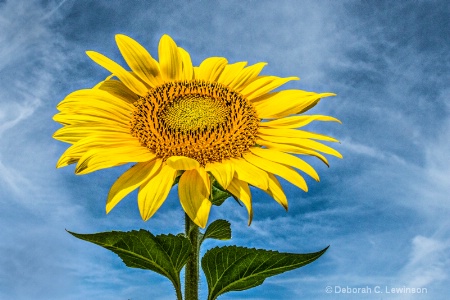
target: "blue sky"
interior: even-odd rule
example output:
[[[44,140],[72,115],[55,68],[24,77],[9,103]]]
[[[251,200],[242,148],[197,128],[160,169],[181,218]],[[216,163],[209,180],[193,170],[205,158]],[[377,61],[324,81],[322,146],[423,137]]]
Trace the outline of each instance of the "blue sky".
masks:
[[[117,256],[101,248],[73,238],[64,229],[82,233],[145,228],[156,234],[182,232],[182,212],[175,192],[148,223],[140,220],[135,193],[127,197],[107,216],[104,212],[105,199],[110,186],[126,167],[104,170],[76,177],[73,167],[55,169],[56,161],[68,146],[50,138],[59,125],[52,121],[56,104],[71,91],[91,87],[108,74],[90,60],[83,51],[95,50],[121,62],[114,40],[114,34],[123,33],[135,38],[156,56],[159,38],[166,33],[190,53],[195,65],[210,56],[224,56],[230,61],[269,62],[263,73],[280,76],[298,76],[302,79],[287,87],[323,92],[333,91],[339,96],[325,99],[311,113],[332,115],[342,120],[343,125],[322,123],[309,128],[336,137],[342,142],[335,147],[345,156],[343,160],[330,158],[330,169],[313,159],[308,160],[321,174],[321,183],[307,179],[310,189],[307,194],[284,183],[290,205],[288,213],[262,192],[254,191],[254,222],[247,228],[245,209],[230,201],[212,211],[210,219],[224,218],[232,221],[233,241],[219,243],[271,249],[286,252],[312,252],[331,245],[326,254],[311,265],[267,280],[262,286],[246,291],[227,294],[219,299],[447,299],[450,289],[450,172],[448,166],[450,162],[450,5],[448,1],[223,1],[49,1],[1,0],[0,5],[0,243],[0,299],[118,299],[174,299],[175,295],[168,279],[150,272],[126,268]],[[427,294],[359,294],[325,293],[326,286],[339,287],[426,288]],[[205,298],[206,284],[203,280],[201,294]],[[206,249],[218,244],[207,241]]]

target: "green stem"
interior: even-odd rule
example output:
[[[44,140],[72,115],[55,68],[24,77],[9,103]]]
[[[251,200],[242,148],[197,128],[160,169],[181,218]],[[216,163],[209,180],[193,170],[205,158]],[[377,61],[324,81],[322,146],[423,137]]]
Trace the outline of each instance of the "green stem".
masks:
[[[198,226],[194,223],[192,221],[186,213],[185,215],[185,229],[186,235],[190,240],[192,247],[193,251],[186,265],[185,270],[185,300],[198,300],[199,271],[199,230]]]
[[[181,288],[180,286],[179,286],[175,288],[176,292],[177,300],[183,300],[183,298]]]

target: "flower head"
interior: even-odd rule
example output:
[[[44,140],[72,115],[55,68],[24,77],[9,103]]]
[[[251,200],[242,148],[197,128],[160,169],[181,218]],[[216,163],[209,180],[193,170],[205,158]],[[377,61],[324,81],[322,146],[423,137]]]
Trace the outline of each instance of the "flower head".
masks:
[[[116,35],[117,45],[131,72],[103,55],[92,51],[87,51],[87,56],[112,73],[109,77],[91,89],[78,90],[68,95],[57,107],[60,112],[53,119],[64,126],[53,134],[55,139],[72,144],[59,159],[57,168],[76,163],[75,174],[85,174],[101,169],[131,163],[137,163],[119,177],[110,190],[106,205],[107,213],[129,193],[138,188],[138,206],[143,219],[147,220],[155,213],[165,200],[175,180],[179,175],[178,192],[182,207],[192,220],[201,227],[205,227],[212,204],[210,200],[212,179],[216,181],[245,205],[248,211],[250,224],[252,216],[252,203],[249,185],[262,189],[287,209],[287,199],[275,175],[280,176],[305,191],[307,187],[305,181],[295,168],[319,181],[316,171],[306,162],[293,154],[315,156],[328,164],[322,153],[342,157],[337,151],[317,141],[337,142],[334,138],[298,129],[314,121],[340,121],[327,115],[302,115],[322,98],[335,95],[331,93],[318,93],[296,90],[272,91],[289,81],[299,79],[294,77],[259,76],[265,62],[249,66],[244,62],[230,63],[223,57],[208,57],[197,67],[193,67],[189,54],[166,35],[161,38],[158,50],[159,61],[155,60],[138,42],[124,35]]]

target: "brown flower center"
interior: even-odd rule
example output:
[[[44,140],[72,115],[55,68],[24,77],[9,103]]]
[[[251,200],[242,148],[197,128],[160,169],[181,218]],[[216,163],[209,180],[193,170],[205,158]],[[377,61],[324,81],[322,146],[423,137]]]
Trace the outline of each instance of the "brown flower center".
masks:
[[[132,135],[140,140],[142,145],[164,160],[172,156],[185,156],[195,159],[203,166],[210,162],[219,162],[226,158],[239,157],[251,147],[255,145],[256,135],[259,122],[255,109],[248,100],[238,93],[220,83],[195,80],[185,81],[169,82],[149,91],[147,95],[134,102],[135,109],[130,123]]]

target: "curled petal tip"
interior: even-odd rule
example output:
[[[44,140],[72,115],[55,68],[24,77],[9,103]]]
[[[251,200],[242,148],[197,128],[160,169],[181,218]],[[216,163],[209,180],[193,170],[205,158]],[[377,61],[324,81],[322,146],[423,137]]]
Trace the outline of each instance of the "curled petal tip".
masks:
[[[248,222],[248,226],[250,226],[252,222],[253,216],[253,212],[251,212],[249,216]]]
[[[161,38],[161,40],[166,39],[167,41],[167,39],[171,41],[173,41],[172,37],[171,36],[167,34],[163,34]]]

